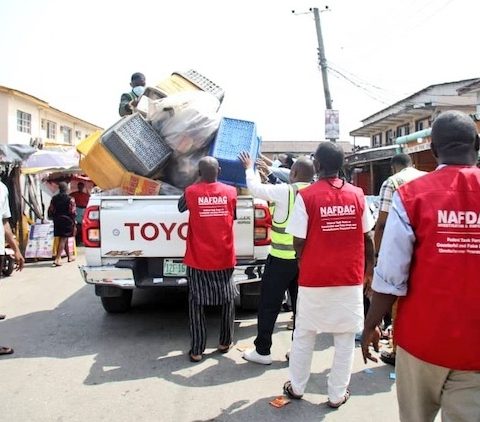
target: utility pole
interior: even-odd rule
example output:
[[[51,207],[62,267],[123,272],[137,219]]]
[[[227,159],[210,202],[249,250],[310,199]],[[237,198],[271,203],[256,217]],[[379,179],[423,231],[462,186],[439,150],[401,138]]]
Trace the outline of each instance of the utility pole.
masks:
[[[319,8],[313,8],[317,35],[318,44],[319,62],[321,68],[323,84],[325,100],[327,109],[332,109],[332,103],[328,81],[327,64],[321,29],[320,17]]]
[[[332,110],[332,102],[328,80],[328,68],[322,34],[320,18],[320,12],[318,8],[310,8],[308,12],[298,13],[294,10],[292,10],[292,14],[309,14],[313,12],[316,28],[318,47],[318,52],[319,64],[321,68],[322,77],[324,92],[324,96],[327,110]],[[328,114],[326,110],[325,115],[325,119],[327,120],[327,115],[330,120],[332,115],[335,120],[333,132],[329,131],[329,135],[332,136],[338,135],[338,111],[333,111]],[[330,142],[336,142],[336,138],[329,137]],[[327,5],[323,11],[331,11]],[[326,123],[326,134],[327,132],[327,121]]]

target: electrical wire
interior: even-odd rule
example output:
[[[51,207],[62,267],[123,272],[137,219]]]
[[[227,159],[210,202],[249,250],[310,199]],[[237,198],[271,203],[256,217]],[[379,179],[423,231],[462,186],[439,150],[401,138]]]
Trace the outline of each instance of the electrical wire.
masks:
[[[347,81],[354,86],[362,90],[371,98],[377,101],[386,105],[388,105],[392,103],[380,98],[369,90],[368,89],[352,80],[342,73],[330,67],[328,67],[328,71],[330,71],[332,75],[338,79],[342,78]]]
[[[337,69],[331,66],[328,66],[328,69],[347,81],[351,84],[360,89],[366,92],[373,98],[382,102],[386,104],[393,102],[389,97],[384,94],[377,92],[372,91],[371,89],[356,81]]]
[[[386,95],[390,97],[394,96],[395,97],[407,96],[410,94],[405,92],[400,93],[400,92],[389,89],[384,88],[374,84],[352,72],[351,72],[335,63],[329,60],[329,67],[330,67],[347,75],[351,78],[355,80],[362,85],[367,85],[374,89],[382,92]]]

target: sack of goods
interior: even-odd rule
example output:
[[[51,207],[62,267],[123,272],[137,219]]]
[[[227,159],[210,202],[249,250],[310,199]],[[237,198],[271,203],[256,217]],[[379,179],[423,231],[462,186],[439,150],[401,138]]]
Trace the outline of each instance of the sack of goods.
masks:
[[[198,178],[198,163],[201,158],[210,154],[219,160],[222,171],[220,177],[220,181],[239,187],[245,187],[245,177],[243,169],[237,157],[241,151],[249,151],[254,159],[258,156],[260,147],[260,138],[256,135],[256,123],[222,117],[219,111],[225,92],[216,84],[194,70],[184,72],[177,72],[153,87],[148,87],[138,103],[138,108],[133,114],[122,118],[103,133],[96,133],[77,146],[77,150],[83,155],[79,164],[85,172],[101,189],[108,190],[108,194],[139,195],[178,195]]]

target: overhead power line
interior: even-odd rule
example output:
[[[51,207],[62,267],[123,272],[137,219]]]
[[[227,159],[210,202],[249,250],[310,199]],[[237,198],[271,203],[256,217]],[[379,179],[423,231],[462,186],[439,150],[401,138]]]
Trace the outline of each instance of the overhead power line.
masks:
[[[341,72],[330,66],[328,66],[328,70],[332,73],[332,75],[338,79],[342,78],[347,81],[354,86],[362,90],[371,98],[386,105],[391,104],[392,102],[385,99],[379,98],[378,94],[374,93],[369,89],[362,85],[356,82]]]
[[[392,96],[396,97],[401,96],[405,96],[409,93],[400,93],[374,84],[354,73],[331,61],[329,61],[329,67],[334,69],[347,75],[361,85],[369,86],[374,89],[382,92],[391,97]]]

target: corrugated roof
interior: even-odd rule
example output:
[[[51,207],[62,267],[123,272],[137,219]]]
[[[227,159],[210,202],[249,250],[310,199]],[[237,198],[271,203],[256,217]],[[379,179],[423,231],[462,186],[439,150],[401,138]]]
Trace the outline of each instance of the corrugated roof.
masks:
[[[405,102],[407,102],[413,98],[429,90],[430,89],[438,87],[447,85],[451,85],[461,83],[470,84],[470,83],[479,81],[479,78],[473,78],[471,79],[461,80],[437,84],[433,84],[424,88],[405,98],[371,115],[360,121],[363,122],[372,118],[375,116],[384,112],[391,108],[393,108]]]

